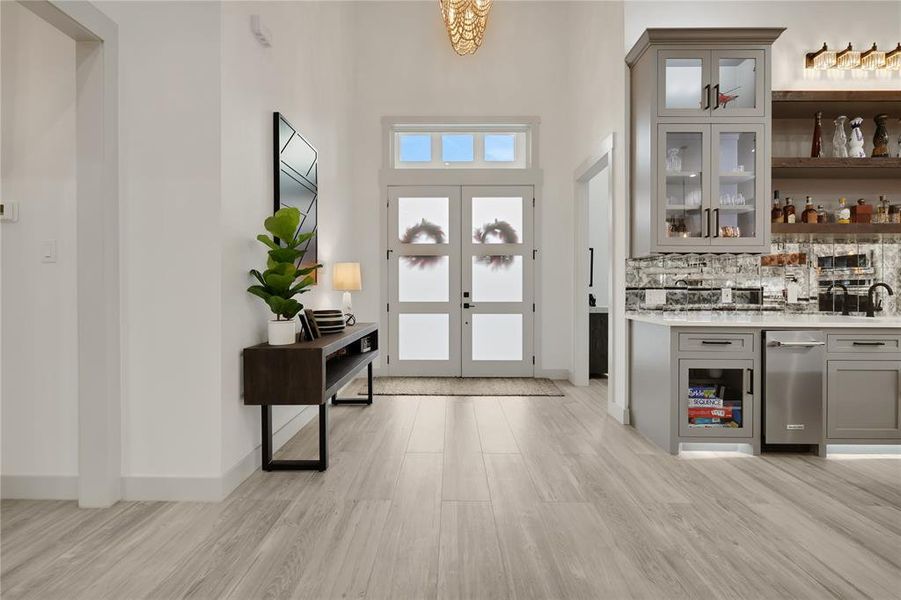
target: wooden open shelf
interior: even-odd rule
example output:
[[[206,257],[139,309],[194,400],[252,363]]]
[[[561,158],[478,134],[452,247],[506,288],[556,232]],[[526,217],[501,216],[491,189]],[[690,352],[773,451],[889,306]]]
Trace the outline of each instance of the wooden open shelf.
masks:
[[[831,120],[840,115],[845,115],[850,119],[859,116],[869,119],[880,113],[886,113],[895,118],[901,115],[901,92],[872,90],[864,91],[851,90],[793,91],[772,91],[772,104],[773,118],[812,118],[817,111],[824,112],[824,120]]]
[[[773,179],[782,178],[867,179],[882,179],[901,178],[901,158],[845,158],[825,157],[817,158],[795,157],[772,157],[772,175]]]
[[[789,224],[783,223],[771,223],[772,241],[826,241],[873,242],[893,240],[901,240],[901,224],[863,224],[859,223],[845,224],[830,223],[826,224],[800,223]]]

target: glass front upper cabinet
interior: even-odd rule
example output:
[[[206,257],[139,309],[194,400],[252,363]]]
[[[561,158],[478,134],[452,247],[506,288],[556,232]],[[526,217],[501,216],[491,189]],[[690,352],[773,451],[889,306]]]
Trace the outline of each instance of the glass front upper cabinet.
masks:
[[[658,115],[663,116],[699,116],[708,117],[731,116],[764,116],[764,50],[735,50],[721,51],[699,50],[661,50],[658,54]]]
[[[763,243],[766,220],[767,199],[762,197],[764,164],[763,149],[764,125],[722,125],[712,124],[711,205],[712,212],[711,235],[712,245],[728,246],[757,245]]]
[[[692,125],[671,124],[659,126],[658,181],[658,194],[661,217],[659,236],[661,243],[668,245],[696,245],[709,243],[710,209],[706,194],[709,184],[709,125]]]
[[[764,116],[764,50],[728,50],[728,51],[711,51],[712,79],[712,104],[711,111],[714,116]]]

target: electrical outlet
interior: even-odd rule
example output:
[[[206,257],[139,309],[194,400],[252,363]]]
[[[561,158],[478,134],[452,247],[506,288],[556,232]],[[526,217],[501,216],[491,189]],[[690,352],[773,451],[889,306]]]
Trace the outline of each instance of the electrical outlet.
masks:
[[[721,303],[726,304],[732,304],[733,300],[732,288],[721,288]]]
[[[666,290],[660,289],[647,289],[645,292],[645,304],[649,306],[657,306],[666,304]]]

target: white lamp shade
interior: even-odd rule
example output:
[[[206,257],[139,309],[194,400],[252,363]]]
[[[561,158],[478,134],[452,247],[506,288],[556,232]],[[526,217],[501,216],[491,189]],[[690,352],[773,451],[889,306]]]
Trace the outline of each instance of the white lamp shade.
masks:
[[[362,290],[360,264],[355,262],[334,263],[332,277],[334,290],[343,291],[358,291]]]

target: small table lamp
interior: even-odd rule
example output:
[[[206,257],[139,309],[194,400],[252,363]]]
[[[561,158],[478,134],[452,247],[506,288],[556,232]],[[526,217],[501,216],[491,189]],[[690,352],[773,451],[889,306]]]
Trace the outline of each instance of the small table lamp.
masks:
[[[339,291],[343,291],[343,310],[347,318],[348,324],[353,324],[355,318],[352,312],[351,291],[359,291],[362,289],[361,282],[361,273],[359,263],[353,262],[344,262],[342,263],[335,263],[333,267],[333,289]]]

